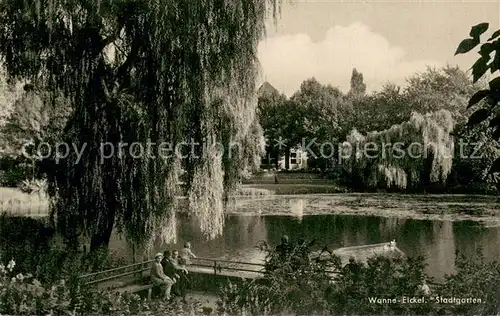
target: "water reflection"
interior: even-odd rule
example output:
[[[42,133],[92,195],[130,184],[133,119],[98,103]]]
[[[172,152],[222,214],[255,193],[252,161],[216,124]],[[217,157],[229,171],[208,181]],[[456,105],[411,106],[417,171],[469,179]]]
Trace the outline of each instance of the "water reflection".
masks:
[[[306,206],[306,201],[303,199],[300,199],[296,200],[289,200],[289,207],[291,211],[291,214],[300,221],[302,220],[304,214],[304,210]]]
[[[333,249],[341,247],[383,242],[395,239],[399,248],[411,256],[425,255],[428,265],[428,273],[437,280],[442,280],[444,274],[454,273],[455,250],[459,250],[468,256],[474,256],[479,246],[483,247],[485,257],[490,260],[500,260],[500,250],[498,246],[500,239],[500,228],[484,228],[473,222],[430,221],[374,217],[363,217],[340,215],[298,215],[305,205],[302,201],[292,206],[298,211],[291,216],[259,216],[227,215],[223,235],[213,240],[208,241],[204,239],[196,219],[185,215],[179,216],[177,223],[178,236],[176,244],[168,245],[157,244],[152,251],[161,251],[169,247],[181,248],[185,241],[192,241],[194,251],[198,256],[207,257],[226,258],[257,262],[263,255],[255,248],[261,240],[274,245],[279,243],[281,236],[287,234],[293,241],[302,238],[316,240],[319,248],[326,245]],[[115,234],[110,245],[113,250],[130,259],[132,253]]]

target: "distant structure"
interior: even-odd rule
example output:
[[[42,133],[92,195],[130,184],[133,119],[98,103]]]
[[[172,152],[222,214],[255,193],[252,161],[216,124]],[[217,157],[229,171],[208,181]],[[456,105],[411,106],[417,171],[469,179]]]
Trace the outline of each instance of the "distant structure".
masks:
[[[278,90],[272,86],[269,82],[265,81],[257,91],[258,98],[259,97],[273,95],[277,94],[278,95],[280,94]]]
[[[300,146],[291,149],[289,157],[289,170],[307,169],[307,161],[308,157],[307,152],[301,150]],[[260,87],[257,92],[258,97],[266,97],[276,95],[280,95],[280,92],[268,82],[266,80]],[[262,159],[262,165],[271,166],[276,166],[276,158],[268,153]],[[284,169],[286,165],[284,154],[282,157],[278,157],[278,169]]]
[[[307,169],[307,165],[308,157],[307,152],[303,151],[300,147],[295,147],[297,148],[292,148],[289,157],[289,170],[294,170]],[[262,158],[262,165],[271,166],[275,166],[275,157],[271,156],[270,154],[266,154],[266,156]],[[278,162],[278,169],[284,169],[286,165],[285,162],[285,156],[280,156]]]
[[[308,157],[307,152],[303,151],[301,147],[291,148],[289,159],[289,169],[292,170],[307,169],[307,163]],[[285,157],[281,157],[281,158],[278,163],[279,164],[281,170],[281,168],[285,168]]]

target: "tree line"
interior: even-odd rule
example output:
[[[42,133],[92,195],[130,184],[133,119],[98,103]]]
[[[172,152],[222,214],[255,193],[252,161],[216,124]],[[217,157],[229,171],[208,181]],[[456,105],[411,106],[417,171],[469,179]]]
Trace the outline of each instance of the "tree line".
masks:
[[[367,93],[362,74],[355,68],[352,73],[350,90],[346,93],[335,87],[321,84],[314,78],[306,79],[289,99],[267,84],[267,88],[260,91],[258,110],[259,120],[268,141],[266,149],[270,156],[276,158],[285,157],[285,169],[289,169],[289,156],[292,148],[306,144],[312,153],[319,153],[319,146],[325,142],[340,144],[347,141],[352,145],[374,144],[401,143],[404,149],[414,142],[434,144],[442,150],[429,149],[421,158],[407,157],[391,159],[393,152],[389,152],[388,157],[367,157],[347,159],[344,163],[337,158],[343,154],[338,152],[326,158],[309,155],[308,168],[319,169],[330,177],[344,182],[354,188],[362,190],[371,189],[412,190],[461,188],[472,185],[477,186],[479,191],[496,190],[499,178],[489,171],[500,152],[498,143],[492,136],[492,130],[487,128],[490,120],[485,120],[473,128],[469,127],[469,117],[473,112],[468,106],[469,99],[487,84],[482,80],[473,83],[467,73],[456,67],[447,66],[439,69],[431,68],[407,78],[407,84],[403,87],[388,83],[378,91]],[[276,140],[281,137],[285,146],[276,146]],[[317,139],[311,147],[307,140],[304,144],[303,140]],[[273,165],[267,166],[277,168],[278,159],[274,159]],[[333,150],[342,151],[342,146],[334,146]]]

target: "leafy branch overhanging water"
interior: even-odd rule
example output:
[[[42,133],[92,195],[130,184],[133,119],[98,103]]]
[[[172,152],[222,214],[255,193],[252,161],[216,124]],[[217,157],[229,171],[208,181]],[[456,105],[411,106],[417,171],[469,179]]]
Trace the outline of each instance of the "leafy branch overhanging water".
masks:
[[[278,3],[273,0],[230,1],[226,0],[188,2],[173,0],[146,1],[142,0],[29,0],[23,1],[7,0],[0,3],[0,53],[10,78],[28,80],[40,91],[49,92],[48,102],[57,107],[56,99],[63,95],[72,108],[72,113],[64,129],[63,140],[78,148],[87,147],[79,163],[74,152],[56,165],[53,160],[47,167],[52,210],[61,231],[72,245],[90,238],[92,248],[107,244],[114,226],[123,231],[130,242],[139,246],[149,245],[165,221],[174,220],[174,196],[179,190],[178,185],[181,169],[187,170],[190,207],[200,217],[204,233],[211,238],[221,233],[224,197],[239,180],[241,170],[252,163],[262,150],[262,133],[255,119],[255,85],[258,68],[256,53],[257,44],[264,34],[266,18],[270,12],[276,18]],[[202,141],[208,137],[224,143],[231,141],[242,144],[241,150],[222,156],[213,147],[201,159],[152,158],[140,159],[114,156],[101,162],[100,144],[108,142],[118,147],[118,143],[148,142],[170,142],[173,146],[185,140]]]

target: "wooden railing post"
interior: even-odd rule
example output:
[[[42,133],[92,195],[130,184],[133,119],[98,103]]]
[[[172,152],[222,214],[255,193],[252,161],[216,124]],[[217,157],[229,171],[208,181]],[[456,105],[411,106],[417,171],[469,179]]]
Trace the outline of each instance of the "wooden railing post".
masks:
[[[143,262],[144,262],[142,266],[141,264],[141,269],[146,269],[148,267],[148,263],[146,263],[148,259],[146,256],[143,256]],[[145,273],[141,273],[141,278],[144,274]]]
[[[136,262],[136,257],[135,246],[136,245],[132,244],[132,260],[133,262],[131,263],[135,264]]]
[[[214,267],[213,265],[214,271],[214,275],[217,275],[217,262],[218,261],[214,260]]]

